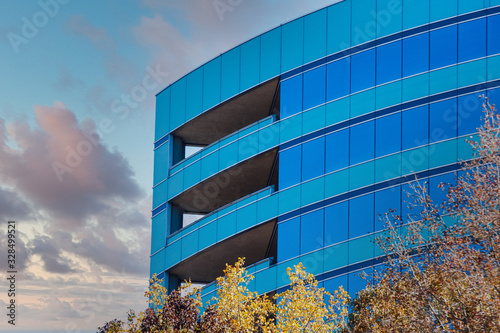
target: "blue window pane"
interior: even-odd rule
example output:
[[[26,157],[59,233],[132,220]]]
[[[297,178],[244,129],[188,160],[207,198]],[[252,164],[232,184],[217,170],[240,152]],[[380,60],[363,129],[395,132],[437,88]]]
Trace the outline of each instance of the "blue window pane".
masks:
[[[375,39],[377,31],[377,25],[372,15],[377,12],[377,5],[375,0],[351,0],[352,15],[351,30],[351,40],[352,46],[364,43],[373,39]]]
[[[320,210],[301,216],[301,230],[300,253],[302,254],[310,252],[319,249],[323,247],[323,225],[324,213],[322,208]]]
[[[348,95],[350,92],[350,63],[349,58],[345,58],[334,62],[327,65],[327,100],[329,101]]]
[[[348,279],[348,291],[349,295],[354,295],[366,287],[367,283],[367,278],[369,282],[370,281],[369,277],[372,272],[372,270],[368,268],[364,270],[365,274],[361,272],[350,273]]]
[[[374,159],[374,120],[369,122],[354,126],[350,128],[350,164],[352,165],[357,164],[364,161]]]
[[[355,55],[351,56],[351,93],[353,93],[375,86],[375,49],[371,50],[365,51]]]
[[[458,61],[461,62],[483,57],[486,55],[486,18],[483,18],[459,24],[458,31]]]
[[[428,144],[428,106],[427,105],[416,108],[402,112],[402,149],[405,150],[424,145]]]
[[[326,85],[326,69],[325,65],[315,69],[304,73],[304,76],[303,109],[306,110],[318,105],[325,103]]]
[[[283,189],[296,184],[300,183],[301,179],[301,146],[298,146],[279,152],[279,188]]]
[[[331,206],[325,208],[325,227],[324,242],[325,246],[335,244],[344,241],[348,239],[348,202],[347,201]]]
[[[398,113],[391,115],[376,119],[376,140],[375,147],[376,157],[384,156],[401,150],[401,113]]]
[[[429,4],[430,0],[420,0],[416,1],[410,0],[404,0],[403,3],[403,29],[407,29],[413,27],[425,24],[429,22],[430,12],[429,14],[430,8]]]
[[[456,99],[454,98],[452,99],[430,104],[430,122],[429,137],[431,143],[448,139],[453,138],[457,136],[457,110]]]
[[[403,40],[403,77],[405,77],[424,72],[429,70],[429,33],[425,33],[413,37],[407,38]]]
[[[430,37],[430,69],[435,69],[457,63],[457,25],[448,27],[432,31],[431,30]]]
[[[479,128],[482,124],[481,118],[482,116],[482,100],[478,96],[484,94],[484,92],[479,92],[472,94],[468,95],[459,97],[457,106],[458,114],[457,122],[458,124],[458,136],[460,136],[477,132],[477,128]]]
[[[302,111],[302,74],[294,77],[287,80],[281,82],[280,95],[280,116],[282,119]]]
[[[401,214],[401,186],[396,186],[375,193],[375,210],[374,208],[375,216],[375,231],[379,231],[386,228],[385,221],[386,223],[385,213],[389,213],[389,217]],[[394,213],[390,213],[389,210],[394,211]]]
[[[349,129],[345,129],[340,131],[330,134],[326,136],[326,171],[327,173],[347,167],[349,164]]]
[[[453,173],[450,173],[442,175],[429,178],[429,194],[434,204],[439,205],[445,201],[449,185],[456,185],[455,174]],[[443,188],[439,188],[439,186],[442,182],[445,186]]]
[[[500,53],[500,38],[498,38],[498,31],[500,31],[500,14],[488,17],[487,29],[487,51],[488,55],[491,55]]]
[[[401,57],[402,49],[402,41],[397,41],[392,43],[381,46],[377,48],[377,64],[376,75],[377,85],[396,80],[401,78],[401,69],[402,55]]]
[[[500,88],[495,88],[497,89],[492,89],[487,91],[487,97],[488,97],[491,104],[493,104],[500,105]]]
[[[349,238],[352,238],[365,235],[374,231],[374,193],[366,195],[350,200],[349,207]]]
[[[277,248],[277,257],[278,263],[288,259],[295,257],[299,255],[300,243],[300,218],[294,218],[294,219],[278,224],[277,233],[278,233]]]
[[[319,176],[324,174],[325,166],[325,137],[321,137],[312,141],[304,143],[302,146],[302,182]]]
[[[324,281],[324,287],[326,291],[333,295],[336,289],[337,290],[341,285],[346,292],[348,288],[348,275],[343,275],[338,277],[337,277]]]

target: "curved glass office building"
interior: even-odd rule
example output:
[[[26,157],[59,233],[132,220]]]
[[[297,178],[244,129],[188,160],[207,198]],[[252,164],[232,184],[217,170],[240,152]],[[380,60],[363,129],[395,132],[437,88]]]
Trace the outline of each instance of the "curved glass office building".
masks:
[[[151,274],[157,273],[170,289],[189,277],[194,283],[207,284],[202,294],[208,298],[214,290],[213,282],[226,265],[243,256],[255,278],[249,287],[261,293],[279,290],[288,284],[286,269],[301,261],[329,291],[342,285],[352,294],[365,285],[358,273],[381,263],[383,259],[373,240],[384,227],[377,215],[393,208],[406,215],[405,191],[416,177],[428,182],[431,196],[439,202],[445,195],[437,186],[440,182],[453,182],[461,161],[472,158],[472,152],[465,139],[473,136],[480,123],[481,111],[480,93],[488,95],[493,102],[500,100],[500,0],[344,0],[278,27],[230,50],[193,71],[157,94],[151,264]]]

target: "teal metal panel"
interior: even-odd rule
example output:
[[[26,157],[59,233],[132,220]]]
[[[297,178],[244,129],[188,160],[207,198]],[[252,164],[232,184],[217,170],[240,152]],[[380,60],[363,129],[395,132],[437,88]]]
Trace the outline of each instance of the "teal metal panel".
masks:
[[[325,121],[326,121],[325,125],[327,126],[341,122],[349,119],[350,115],[350,97],[348,96],[341,99],[331,102],[326,105],[326,117]]]
[[[169,142],[166,142],[154,151],[154,169],[153,182],[155,185],[168,177],[169,163]]]
[[[479,83],[485,82],[487,77],[487,59],[478,60],[458,65],[458,87],[473,85]]]
[[[375,110],[375,88],[373,88],[350,96],[350,117],[352,118],[371,112]]]
[[[459,14],[462,14],[482,9],[485,7],[485,0],[458,0],[458,8]]]
[[[402,157],[400,152],[396,154],[392,155],[375,160],[375,183],[380,182],[391,179],[396,178],[401,176],[401,163]]]
[[[220,170],[219,167],[219,151],[216,151],[204,157],[201,162],[201,179],[204,179],[210,177],[210,176],[215,174]]]
[[[326,117],[326,107],[323,105],[307,111],[303,113],[303,128],[302,133],[305,134],[310,133],[325,127]]]
[[[163,250],[150,257],[152,258],[151,259],[150,264],[150,273],[153,274],[155,273],[158,274],[162,273],[165,269],[165,256],[166,252],[167,251]]]
[[[170,121],[170,126],[171,130],[177,128],[185,122],[186,108],[186,78],[183,78],[173,84],[171,88],[171,98]]]
[[[352,0],[351,44],[353,46],[365,43],[376,38],[377,30],[377,23],[375,19],[372,14],[377,12],[377,7],[376,0]]]
[[[300,207],[301,195],[301,186],[295,186],[278,192],[278,212],[280,215],[290,211],[296,208]]]
[[[428,146],[422,147],[403,152],[402,155],[401,167],[402,169],[402,174],[405,175],[422,171],[427,170],[429,166],[429,150]]]
[[[178,263],[181,259],[181,241],[178,241],[171,244],[169,244],[165,251],[165,268],[168,268]]]
[[[374,169],[375,165],[374,161],[370,161],[359,165],[354,166],[350,168],[350,175],[349,186],[350,190],[352,190],[366,186],[374,183]]]
[[[376,88],[376,109],[380,109],[397,104],[401,103],[402,97],[402,83],[400,80],[395,82],[391,83],[380,86]]]
[[[182,246],[181,253],[182,258],[186,258],[194,254],[199,251],[198,245],[199,231],[194,231],[196,232],[192,232],[184,237],[181,242],[182,242]]]
[[[302,135],[302,118],[303,116],[301,112],[280,122],[280,142],[283,143],[290,140]]]
[[[402,83],[402,101],[404,102],[420,98],[426,96],[428,96],[429,92],[429,73],[426,73],[404,79]]]
[[[155,129],[155,141],[156,141],[168,134],[170,131],[170,92],[171,90],[170,87],[160,92],[156,97],[156,106]]]
[[[163,211],[163,212],[159,214],[152,218],[152,227],[151,236],[152,234],[151,243],[151,254],[155,253],[166,246],[166,233],[167,215],[167,211]],[[163,261],[161,264],[163,265]]]
[[[184,173],[180,172],[170,177],[167,183],[168,185],[168,190],[167,199],[169,199],[175,196],[180,193],[183,189],[183,174]]]
[[[241,52],[240,85],[240,90],[243,91],[259,83],[260,75],[260,46],[261,38],[257,37],[241,45],[240,52]]]
[[[159,184],[155,187],[153,189],[153,205],[152,203],[153,208],[155,208],[164,203],[168,200],[167,199],[168,182],[166,181]]]
[[[201,67],[187,75],[187,95],[188,97],[186,101],[186,119],[187,121],[194,118],[202,112],[203,102],[202,98],[203,86],[203,68]]]
[[[436,21],[450,17],[456,16],[458,12],[458,0],[441,0],[437,1],[430,1],[430,22]]]
[[[182,171],[184,174],[184,181],[183,183],[184,189],[191,187],[200,182],[201,163],[202,162],[198,161],[188,166]]]
[[[398,32],[402,30],[402,22],[403,18],[402,13],[402,1],[386,0],[377,0],[377,12],[376,16],[377,26],[377,38],[378,38]]]
[[[321,177],[304,183],[301,186],[301,205],[303,206],[311,204],[319,201],[324,199],[325,187],[325,177]]]
[[[201,250],[216,243],[217,239],[217,223],[209,223],[200,228],[199,231],[200,236],[199,237],[199,246],[200,250]]]
[[[327,44],[327,9],[323,9],[306,16],[304,19],[304,64],[326,56]]]
[[[220,93],[221,75],[221,57],[219,56],[208,63],[204,65],[203,86],[203,109],[206,110],[210,109],[221,101]]]
[[[270,196],[261,200],[257,203],[257,217],[258,221],[266,221],[271,219],[277,216],[278,214],[278,194],[274,194]]]
[[[327,53],[330,54],[347,49],[351,46],[351,0],[346,0],[328,8],[327,39]]]
[[[429,0],[417,0],[419,1],[411,0],[403,0],[403,29],[407,29],[429,23],[429,19],[430,15],[429,10]]]
[[[349,189],[349,182],[350,176],[349,178],[350,169],[344,169],[331,174],[325,176],[325,196],[326,198],[338,195],[347,192]]]
[[[217,220],[217,240],[218,242],[232,235],[236,232],[237,214],[237,213],[238,212],[234,211],[221,217]]]
[[[456,163],[457,159],[457,151],[458,147],[456,138],[448,141],[438,143],[431,145],[430,150],[429,167],[433,168],[454,163]]]
[[[473,158],[474,156],[474,152],[471,145],[465,140],[471,140],[471,136],[467,136],[467,137],[458,138],[457,147],[458,152],[457,153],[457,160],[458,162],[462,162]],[[479,136],[475,135],[474,134],[473,139],[473,140],[477,140]]]
[[[304,34],[304,18],[298,19],[283,25],[282,28],[282,42],[281,47],[282,51],[281,56],[281,72],[285,72],[289,70],[299,66],[303,64]]]
[[[240,81],[240,47],[236,47],[222,55],[221,83],[221,100],[223,101],[239,93],[240,89],[239,85]]]
[[[430,95],[434,94],[458,88],[457,87],[457,66],[452,66],[450,67],[444,68],[436,71],[430,72]]]
[[[236,231],[239,232],[249,228],[255,225],[257,221],[257,203],[253,203],[243,207],[237,211],[237,222]]]
[[[333,245],[324,249],[324,253],[323,257],[324,261],[324,270],[327,271],[332,270],[346,266],[348,263],[348,253],[349,247],[348,242],[344,242],[339,244]]]
[[[374,254],[374,240],[372,236],[368,235],[369,236],[364,236],[359,238],[350,240],[349,243],[349,258],[348,260],[349,264],[352,264],[363,261],[373,258]]]
[[[278,27],[262,35],[261,36],[260,61],[260,81],[263,82],[267,80],[280,74],[281,64],[281,27]]]
[[[500,56],[496,56],[492,57],[487,58],[487,70],[488,80],[493,80],[500,79]]]

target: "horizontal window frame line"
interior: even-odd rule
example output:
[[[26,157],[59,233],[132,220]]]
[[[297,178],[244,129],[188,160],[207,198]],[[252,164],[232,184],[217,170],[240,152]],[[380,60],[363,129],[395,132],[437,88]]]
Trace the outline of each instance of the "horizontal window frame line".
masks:
[[[382,190],[396,185],[400,185],[413,180],[416,178],[418,179],[426,177],[431,177],[450,172],[460,171],[464,163],[460,162],[455,163],[406,175],[356,189],[340,194],[294,210],[292,211],[278,216],[277,224],[283,223],[289,220],[316,210],[330,206],[341,202],[347,200],[367,194]]]
[[[438,21],[426,24],[405,30],[400,31],[390,35],[381,37],[359,45],[354,46],[349,48],[321,58],[281,74],[281,81],[283,81],[321,65],[327,63],[370,49],[374,47],[392,42],[398,40],[414,36],[422,33],[452,25],[453,24],[457,24],[475,19],[486,17],[500,13],[500,6],[496,6],[455,16]]]
[[[280,152],[324,135],[326,135],[369,121],[380,117],[407,110],[432,103],[481,91],[487,89],[500,88],[500,79],[489,81],[455,89],[409,101],[370,112],[338,123],[288,141],[280,145]]]

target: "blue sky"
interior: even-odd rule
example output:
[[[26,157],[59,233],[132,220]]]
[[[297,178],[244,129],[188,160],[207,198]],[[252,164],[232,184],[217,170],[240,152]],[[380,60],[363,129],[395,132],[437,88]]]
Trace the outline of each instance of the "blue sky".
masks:
[[[17,317],[15,329],[2,320],[0,329],[9,331],[92,332],[105,321],[116,317],[124,319],[127,309],[143,310],[147,305],[144,296],[148,275],[154,124],[154,95],[170,83],[219,54],[282,23],[335,2],[334,0],[15,0],[1,0],[0,8],[0,221],[17,220],[16,264],[18,269]],[[0,251],[6,254],[6,227],[0,229]],[[9,299],[4,291],[0,295],[0,306],[4,308]],[[5,262],[1,261],[1,271],[6,272]]]

